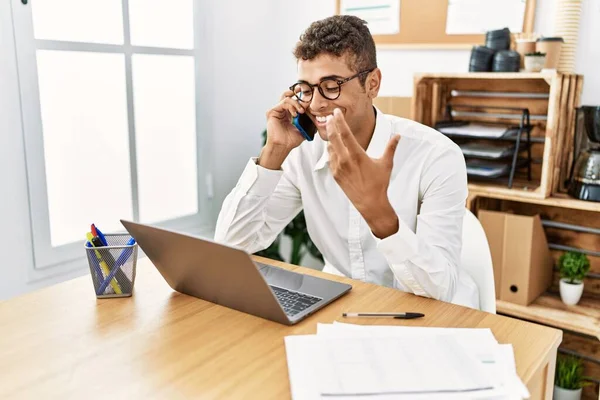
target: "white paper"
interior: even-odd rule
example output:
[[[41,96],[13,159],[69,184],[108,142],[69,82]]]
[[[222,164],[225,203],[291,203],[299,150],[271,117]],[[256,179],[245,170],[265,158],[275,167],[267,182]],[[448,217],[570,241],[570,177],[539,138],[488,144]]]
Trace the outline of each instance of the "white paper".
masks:
[[[395,34],[400,31],[400,0],[341,0],[340,14],[345,15],[353,15],[365,20],[372,35],[384,35]]]
[[[519,377],[516,370],[513,348],[511,344],[498,345],[496,364],[498,367],[496,372],[504,374],[504,379],[503,379],[506,392],[511,394],[510,398],[519,399],[528,399],[530,396],[528,389]]]
[[[318,369],[313,356],[318,350],[317,344],[311,340],[312,335],[299,335],[295,336],[287,336],[284,338],[291,393],[292,400],[315,400],[322,399],[316,384],[318,377],[317,369]]]
[[[446,134],[453,134],[485,138],[498,138],[503,136],[509,129],[507,126],[497,125],[490,125],[474,123],[470,123],[465,125],[451,126],[440,127],[436,130]]]
[[[505,157],[513,154],[515,147],[514,145],[493,145],[469,142],[469,143],[460,144],[459,146],[462,152],[465,156],[477,156],[482,157],[493,158],[492,159]]]
[[[491,161],[481,160],[467,160],[466,165],[467,173],[473,175],[485,177],[495,177],[500,176],[509,172],[510,168],[508,164],[503,163],[499,163]]]
[[[319,347],[319,364],[322,368],[319,378],[319,387],[322,395],[355,395],[409,393],[466,392],[493,388],[492,384],[479,368],[479,362],[468,352],[463,349],[451,335],[426,335],[424,336],[411,336],[410,340],[396,336],[379,337],[373,336],[338,338],[313,336]]]
[[[494,348],[498,343],[489,328],[476,329],[464,328],[440,328],[391,326],[361,325],[341,323],[336,323],[332,324],[322,324],[320,322],[317,326],[317,334],[320,336],[337,337],[380,336],[394,336],[398,335],[409,340],[413,337],[448,335],[453,337],[463,346],[471,350],[476,358],[483,363],[494,361]]]
[[[511,345],[499,345],[489,329],[445,328],[427,328],[388,326],[365,326],[350,324],[335,323],[333,324],[317,324],[317,335],[289,336],[285,338],[286,351],[292,398],[296,400],[307,399],[364,400],[368,399],[389,400],[423,399],[434,400],[475,399],[516,399],[529,398],[529,393],[517,374]],[[458,338],[471,343],[472,354],[477,355],[480,361],[479,367],[481,371],[494,385],[493,389],[471,392],[452,393],[448,392],[434,393],[403,393],[368,395],[345,395],[323,396],[319,385],[327,367],[321,365],[322,343],[318,339],[336,339],[369,337],[373,339],[394,336],[410,342],[414,336],[433,337],[437,334]]]
[[[446,34],[481,34],[491,30],[502,29],[507,26],[512,33],[522,32],[525,12],[526,0],[448,0],[448,6],[446,28]]]

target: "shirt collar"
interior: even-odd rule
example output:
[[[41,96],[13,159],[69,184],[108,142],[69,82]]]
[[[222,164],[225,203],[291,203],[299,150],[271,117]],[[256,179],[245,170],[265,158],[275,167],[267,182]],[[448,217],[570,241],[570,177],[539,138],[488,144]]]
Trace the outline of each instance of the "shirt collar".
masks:
[[[392,133],[391,123],[378,108],[374,107],[376,111],[376,120],[374,133],[367,148],[367,155],[372,158],[380,158],[383,154],[383,153]],[[314,170],[316,171],[325,167],[329,161],[329,155],[326,144],[323,148],[323,153],[315,165]]]

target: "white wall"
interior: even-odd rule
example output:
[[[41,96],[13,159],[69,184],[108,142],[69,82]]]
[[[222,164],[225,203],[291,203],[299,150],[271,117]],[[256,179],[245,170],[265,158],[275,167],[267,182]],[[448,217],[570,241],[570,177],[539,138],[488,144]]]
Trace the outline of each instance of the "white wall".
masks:
[[[600,37],[600,0],[583,0],[582,15],[580,23],[579,40],[577,49],[576,66],[576,72],[584,75],[584,83],[582,97],[581,101],[583,105],[600,105],[600,47],[599,43]]]
[[[10,2],[0,2],[0,51],[2,62],[0,62],[0,126],[0,186],[2,190],[0,197],[0,248],[3,260],[0,264],[0,298],[13,295],[13,288],[22,285],[25,280],[26,266],[32,265],[31,240],[29,233],[29,222],[25,173],[23,143],[19,133],[21,129],[20,112],[18,101],[18,92],[16,62],[14,51],[14,40],[12,34],[12,26],[9,22],[10,12]]]
[[[330,16],[334,11],[334,3],[320,0],[304,0],[301,7],[291,7],[290,3],[274,0],[256,0],[252,2],[242,2],[234,0],[219,0],[219,2],[207,2],[213,18],[214,30],[214,55],[212,59],[214,66],[214,103],[213,136],[214,152],[213,156],[215,191],[212,211],[215,222],[224,198],[235,185],[249,158],[258,156],[262,145],[261,134],[266,124],[265,112],[278,102],[281,93],[296,81],[296,63],[292,53],[295,44],[303,30],[314,20]],[[284,239],[281,245],[281,254],[290,255],[290,242]],[[317,261],[308,256],[303,265],[318,267]]]
[[[234,0],[221,0],[213,3],[214,42],[214,55],[211,59],[215,65],[214,130],[215,199],[214,218],[218,213],[222,200],[235,184],[248,159],[259,154],[262,141],[261,134],[266,125],[265,112],[278,102],[282,92],[296,80],[296,67],[292,51],[300,33],[314,17],[319,18],[329,15],[333,12],[333,6],[327,10],[319,9],[317,0],[303,1],[303,7],[289,9],[289,3],[275,0],[257,0],[250,2],[242,2]]]
[[[285,83],[282,79],[282,43],[274,28],[277,16],[271,0],[258,0],[251,2],[241,2],[233,0],[221,0],[212,4],[214,31],[214,53],[206,56],[214,63],[214,111],[213,126],[215,200],[217,213],[223,198],[234,185],[249,157],[258,155],[261,145],[261,133],[264,128],[265,112],[278,97],[277,88],[284,87]]]
[[[28,203],[27,181],[23,140],[18,80],[10,1],[0,1],[0,197],[0,300],[31,290],[76,276],[85,272],[58,276],[42,281],[34,281],[30,275],[33,265],[31,226]]]

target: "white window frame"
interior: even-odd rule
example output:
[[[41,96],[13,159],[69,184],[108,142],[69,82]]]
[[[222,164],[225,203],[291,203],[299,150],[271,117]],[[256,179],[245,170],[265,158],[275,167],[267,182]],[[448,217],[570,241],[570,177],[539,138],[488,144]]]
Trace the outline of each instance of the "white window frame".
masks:
[[[199,13],[201,0],[193,0],[194,49],[178,49],[130,45],[129,0],[122,0],[124,44],[120,45],[44,40],[34,38],[31,4],[23,4],[21,0],[11,0],[20,90],[21,112],[29,194],[33,256],[33,271],[29,271],[29,280],[33,281],[88,268],[83,247],[84,240],[55,247],[51,246],[50,226],[41,113],[36,56],[36,50],[41,49],[125,54],[126,89],[133,214],[134,220],[139,221],[139,210],[132,73],[132,54],[182,55],[193,56],[195,63],[195,84],[196,112],[198,213],[155,224],[167,228],[204,236],[211,236],[213,231],[211,220],[210,201],[212,197],[211,158],[212,107],[213,81],[213,64],[201,55],[212,54],[212,40],[209,36],[212,29],[211,15]]]

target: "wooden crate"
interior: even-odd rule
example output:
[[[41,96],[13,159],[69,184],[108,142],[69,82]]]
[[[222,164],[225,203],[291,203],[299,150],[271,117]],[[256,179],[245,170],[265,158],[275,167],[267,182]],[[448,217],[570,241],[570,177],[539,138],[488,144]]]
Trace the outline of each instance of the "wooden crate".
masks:
[[[564,191],[564,185],[559,184],[568,174],[567,166],[572,156],[572,141],[574,126],[574,109],[578,104],[583,80],[581,75],[552,73],[468,73],[446,74],[422,74],[415,76],[411,113],[411,118],[430,127],[447,118],[445,111],[447,105],[475,105],[479,107],[509,107],[528,108],[532,117],[532,138],[538,138],[543,143],[533,143],[532,148],[532,157],[539,162],[532,164],[532,180],[528,181],[523,169],[518,171],[511,189],[503,182],[469,180],[469,189],[493,193],[515,194],[525,198],[546,198],[554,192]],[[506,119],[494,118],[484,118],[472,115],[465,117],[454,117],[455,120],[502,122],[518,125],[519,119],[515,113],[515,118]],[[534,94],[524,99],[523,94]],[[462,94],[456,97],[457,92]]]
[[[580,100],[583,83],[583,76],[579,75],[563,75],[561,84],[562,86],[559,108],[567,110],[566,118],[558,118],[556,145],[559,150],[563,150],[556,153],[556,161],[554,167],[552,189],[552,193],[567,193],[567,185],[564,183],[568,180],[573,158],[573,150],[575,130],[575,108],[580,105]]]

